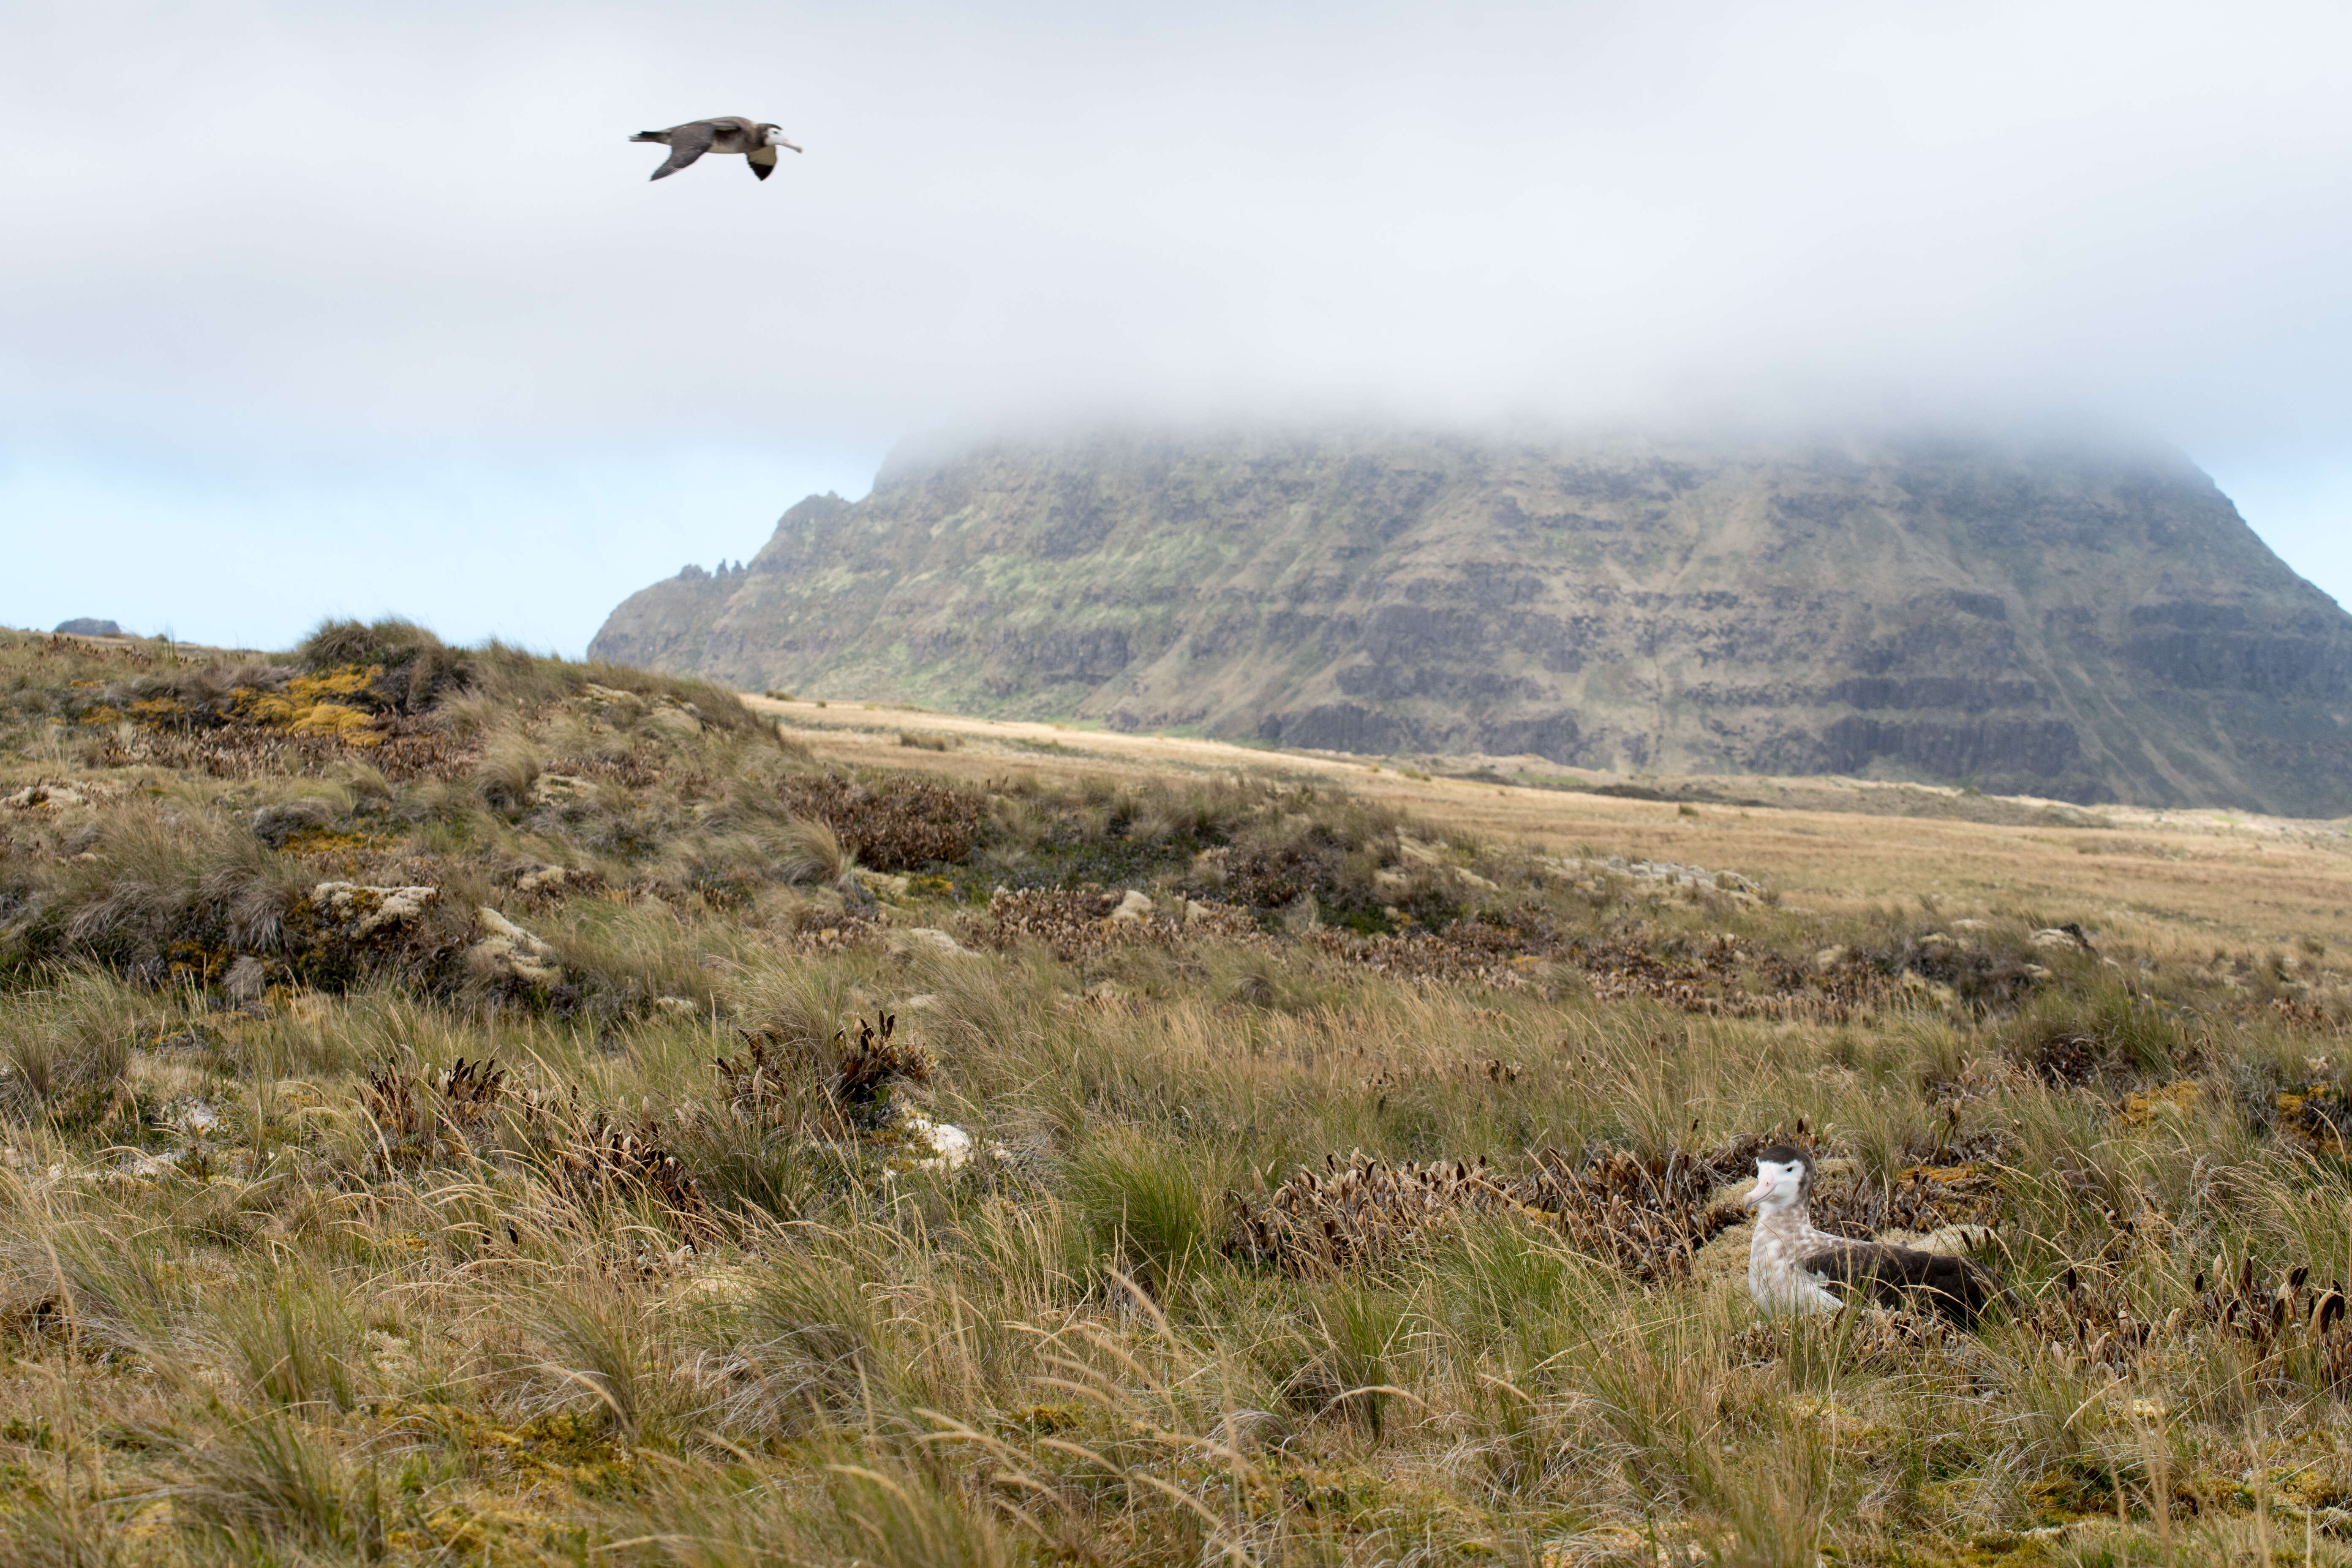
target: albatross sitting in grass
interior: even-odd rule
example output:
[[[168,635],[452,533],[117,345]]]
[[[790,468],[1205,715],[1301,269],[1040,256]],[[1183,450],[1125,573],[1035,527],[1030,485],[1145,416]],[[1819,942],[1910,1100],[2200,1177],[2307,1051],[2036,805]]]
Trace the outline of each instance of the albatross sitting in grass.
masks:
[[[1752,1300],[1769,1315],[1838,1310],[1846,1296],[1858,1293],[1874,1304],[1891,1307],[1926,1305],[1960,1321],[1973,1321],[1990,1302],[2006,1298],[1995,1277],[1973,1260],[1894,1245],[1841,1237],[1814,1228],[1808,1210],[1813,1174],[1812,1156],[1793,1145],[1775,1144],[1759,1152],[1757,1184],[1741,1202],[1758,1212],[1749,1256],[1748,1288]]]

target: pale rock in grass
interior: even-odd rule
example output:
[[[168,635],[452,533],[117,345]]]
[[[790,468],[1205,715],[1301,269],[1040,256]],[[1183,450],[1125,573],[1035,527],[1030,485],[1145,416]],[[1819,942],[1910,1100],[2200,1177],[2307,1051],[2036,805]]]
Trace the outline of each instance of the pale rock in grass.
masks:
[[[1920,993],[1943,1005],[1951,1005],[1958,1002],[1958,992],[1949,984],[1933,980],[1915,971],[1905,971],[1901,978],[1901,983],[1905,989]]]
[[[186,1152],[184,1148],[155,1152],[134,1154],[114,1172],[118,1184],[135,1186],[152,1184],[173,1173]]]
[[[888,1131],[916,1158],[904,1165],[892,1163],[887,1173],[896,1176],[901,1170],[954,1175],[966,1168],[979,1151],[978,1142],[967,1130],[951,1123],[937,1121],[911,1110],[894,1123]],[[1009,1160],[1012,1152],[1002,1143],[992,1140],[987,1150],[992,1160]]]
[[[559,807],[586,802],[594,789],[593,781],[581,776],[542,772],[532,783],[531,796],[536,805]]]
[[[928,1122],[920,1118],[915,1118],[920,1125],[919,1135],[926,1138],[934,1153],[932,1158],[919,1162],[917,1168],[951,1173],[961,1169],[971,1160],[975,1142],[968,1131],[953,1123]]]
[[[551,985],[561,983],[563,975],[554,948],[487,905],[477,909],[477,923],[484,934],[467,950],[466,963],[478,975],[488,979],[514,979],[536,985]]]
[[[1150,897],[1136,889],[1128,889],[1118,905],[1108,918],[1113,921],[1138,922],[1148,921],[1154,911],[1154,905]]]
[[[383,931],[394,930],[415,922],[438,897],[438,888],[425,885],[373,886],[338,881],[318,883],[311,893],[312,905],[343,927],[346,936],[362,940]]]
[[[77,790],[64,784],[34,784],[0,798],[0,805],[23,810],[30,810],[42,807],[79,806],[87,804],[86,797]]]
[[[530,896],[551,895],[559,891],[573,879],[574,873],[563,867],[541,865],[530,868],[518,874],[513,884],[517,891]]]
[[[676,1016],[699,1016],[702,1011],[701,1007],[691,999],[672,995],[659,995],[655,1000],[655,1006],[664,1013]]]
[[[887,873],[858,868],[854,874],[865,888],[877,897],[896,900],[905,899],[910,890],[912,879],[907,875]]]
[[[1820,950],[1813,954],[1811,962],[1813,969],[1818,973],[1830,973],[1843,965],[1850,955],[1850,950],[1843,945],[1834,945]]]
[[[906,957],[919,953],[941,956],[971,956],[971,950],[964,947],[949,932],[936,928],[914,927],[892,931],[887,947],[894,956]]]
[[[699,716],[686,706],[665,699],[656,705],[645,721],[646,727],[675,739],[687,739],[699,736],[703,731],[703,724]]]

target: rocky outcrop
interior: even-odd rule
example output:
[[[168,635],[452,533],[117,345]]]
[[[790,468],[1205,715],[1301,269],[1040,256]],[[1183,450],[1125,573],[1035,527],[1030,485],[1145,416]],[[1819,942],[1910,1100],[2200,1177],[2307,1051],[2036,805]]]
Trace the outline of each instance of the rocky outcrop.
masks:
[[[913,701],[994,716],[1093,719],[1119,729],[1182,730],[1320,751],[1475,752],[1628,772],[1832,773],[1958,784],[2083,801],[2234,805],[2305,816],[2352,813],[2352,618],[2270,553],[2207,478],[2175,452],[2062,443],[1890,437],[1778,446],[1622,438],[1506,442],[1435,437],[1255,435],[1177,439],[1112,437],[893,459],[863,501],[817,496],[794,506],[749,568],[656,584],[617,608],[591,648],[594,656],[766,689]]]
[[[505,917],[501,912],[486,905],[476,910],[476,922],[480,934],[465,952],[466,966],[478,978],[488,981],[516,983],[529,986],[551,986],[561,984],[562,976],[559,955],[553,946]]]

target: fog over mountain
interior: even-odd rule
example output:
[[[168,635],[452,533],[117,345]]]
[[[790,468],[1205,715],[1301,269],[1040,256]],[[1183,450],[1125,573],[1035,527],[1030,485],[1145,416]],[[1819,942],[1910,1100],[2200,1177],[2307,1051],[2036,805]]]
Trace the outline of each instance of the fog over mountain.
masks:
[[[21,568],[0,584],[0,619],[43,625],[85,612],[230,640],[282,640],[323,610],[406,610],[458,637],[496,632],[575,649],[621,594],[684,560],[749,554],[793,493],[859,489],[886,449],[912,431],[1240,416],[1506,428],[1516,420],[2091,415],[2161,431],[2250,500],[2249,520],[2323,587],[2352,594],[2341,503],[2352,500],[2352,310],[2340,282],[2352,258],[2352,17],[2332,5],[799,5],[709,0],[692,20],[620,4],[376,6],[248,0],[203,6],[16,0],[0,58],[0,503]],[[729,163],[651,185],[635,129],[735,110],[775,119],[809,150],[762,186]],[[108,549],[110,592],[89,603],[90,543]]]
[[[860,502],[815,496],[787,511],[768,544],[739,570],[690,569],[624,602],[591,647],[601,658],[808,695],[910,700],[971,713],[1067,718],[1358,752],[1474,752],[1622,772],[1841,773],[1931,781],[2085,801],[2234,805],[2306,816],[2352,813],[2352,617],[2276,558],[2196,467],[2160,445],[1929,431],[1771,438],[1614,434],[1495,439],[1419,433],[1255,432],[1122,435],[904,454]]]

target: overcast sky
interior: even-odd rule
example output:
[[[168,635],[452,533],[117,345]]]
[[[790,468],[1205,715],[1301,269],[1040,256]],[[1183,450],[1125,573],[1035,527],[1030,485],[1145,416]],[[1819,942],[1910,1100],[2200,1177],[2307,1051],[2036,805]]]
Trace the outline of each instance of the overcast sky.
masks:
[[[492,635],[576,655],[614,602],[658,574],[753,553],[783,508],[811,489],[859,494],[902,435],[1013,419],[1232,412],[1471,421],[1869,410],[2090,415],[2156,431],[2205,464],[2282,556],[2342,601],[2352,599],[2352,18],[2344,5],[1801,5],[958,4],[0,4],[0,623],[41,626],[84,613],[203,640],[283,646],[324,614],[406,613],[464,640]],[[808,150],[762,185],[730,157],[649,184],[661,150],[626,142],[635,130],[729,111],[778,121]]]

